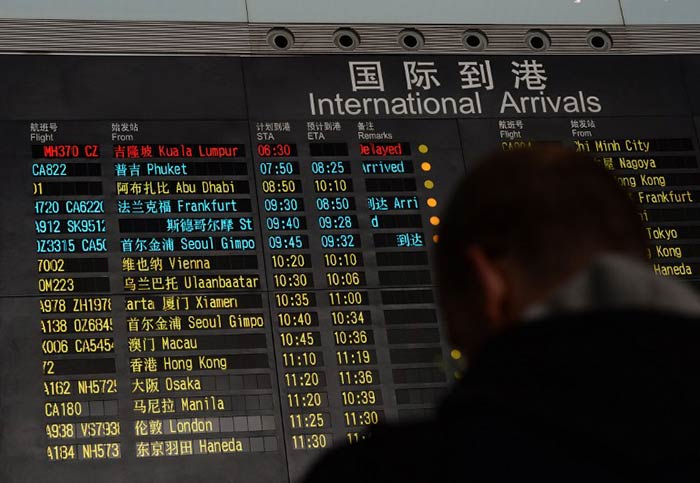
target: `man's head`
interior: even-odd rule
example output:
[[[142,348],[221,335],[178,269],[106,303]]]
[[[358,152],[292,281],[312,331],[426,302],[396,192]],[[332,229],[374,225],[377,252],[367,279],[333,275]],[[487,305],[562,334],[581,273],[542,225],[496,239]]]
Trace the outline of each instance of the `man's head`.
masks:
[[[597,256],[606,253],[625,254],[640,260],[645,259],[645,238],[640,218],[633,203],[612,177],[589,157],[560,148],[549,147],[493,154],[471,169],[458,186],[442,218],[437,256],[442,305],[453,342],[456,346],[470,354],[489,336],[515,324],[528,306],[541,301],[576,272],[584,268]]]

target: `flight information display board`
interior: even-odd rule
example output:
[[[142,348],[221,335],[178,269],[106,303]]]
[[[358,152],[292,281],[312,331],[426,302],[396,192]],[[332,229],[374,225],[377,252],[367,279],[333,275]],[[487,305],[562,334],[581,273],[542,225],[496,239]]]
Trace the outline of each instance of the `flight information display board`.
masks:
[[[700,182],[697,123],[700,59],[693,57],[596,57],[355,56],[255,58],[0,56],[0,210],[3,222],[0,244],[0,472],[1,481],[203,482],[224,478],[240,482],[297,482],[317,457],[334,444],[352,444],[371,436],[371,425],[428,417],[459,372],[462,354],[450,347],[440,322],[432,263],[441,211],[456,181],[486,152],[547,142],[569,146],[592,154],[638,202],[649,239],[648,256],[657,275],[696,281],[700,272]]]

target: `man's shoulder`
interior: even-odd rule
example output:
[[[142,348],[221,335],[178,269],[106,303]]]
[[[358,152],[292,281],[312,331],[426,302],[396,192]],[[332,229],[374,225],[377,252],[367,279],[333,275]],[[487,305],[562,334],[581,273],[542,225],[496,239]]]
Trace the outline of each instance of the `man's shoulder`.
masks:
[[[337,447],[322,457],[307,476],[306,483],[335,482],[359,482],[386,481],[406,476],[415,477],[425,470],[427,461],[431,461],[434,454],[440,453],[440,443],[438,423],[434,420],[397,425],[384,425],[373,428],[365,438],[354,444]]]
[[[563,315],[525,324],[495,339],[473,361],[463,380],[455,385],[433,419],[423,422],[373,428],[372,437],[353,445],[335,449],[321,459],[310,474],[307,483],[325,482],[426,481],[524,481],[525,476],[540,482],[559,482],[565,473],[569,483],[620,481],[615,474],[632,475],[637,482],[647,471],[665,475],[671,470],[689,474],[696,464],[680,457],[698,428],[691,424],[700,402],[695,375],[700,367],[700,320],[671,313],[633,310],[615,310]],[[673,411],[667,411],[668,401],[675,401]]]
[[[598,351],[608,347],[618,351],[629,351],[641,348],[653,348],[658,352],[669,348],[675,351],[687,344],[696,344],[700,333],[700,317],[668,311],[646,310],[619,308],[620,309],[586,311],[578,313],[564,313],[527,321],[496,338],[486,348],[487,357],[492,357],[491,350],[500,347],[508,347],[505,354],[495,349],[498,358],[508,361],[512,354],[510,349],[519,348],[532,353],[539,345],[559,349],[556,355],[563,356],[572,348],[579,346]]]

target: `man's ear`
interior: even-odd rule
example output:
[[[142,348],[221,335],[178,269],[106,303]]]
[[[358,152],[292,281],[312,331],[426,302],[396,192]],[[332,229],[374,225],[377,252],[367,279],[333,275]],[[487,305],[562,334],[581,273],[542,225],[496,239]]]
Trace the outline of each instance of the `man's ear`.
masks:
[[[509,313],[507,305],[508,287],[507,279],[501,265],[487,255],[482,248],[477,245],[470,245],[464,254],[467,264],[471,267],[473,279],[478,286],[478,292],[481,296],[479,311],[490,329],[499,330],[506,327],[509,320]]]

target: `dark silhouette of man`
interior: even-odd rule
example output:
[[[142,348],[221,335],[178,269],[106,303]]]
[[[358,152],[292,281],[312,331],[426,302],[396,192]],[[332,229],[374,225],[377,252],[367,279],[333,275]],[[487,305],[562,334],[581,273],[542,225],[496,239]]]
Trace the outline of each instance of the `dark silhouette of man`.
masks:
[[[369,440],[329,452],[310,472],[306,482],[540,482],[699,482],[700,474],[700,305],[693,291],[681,282],[655,275],[648,260],[647,238],[637,209],[610,174],[586,156],[556,147],[496,154],[474,167],[459,185],[443,217],[436,257],[443,313],[453,345],[466,353],[469,367],[430,421],[375,427]]]

